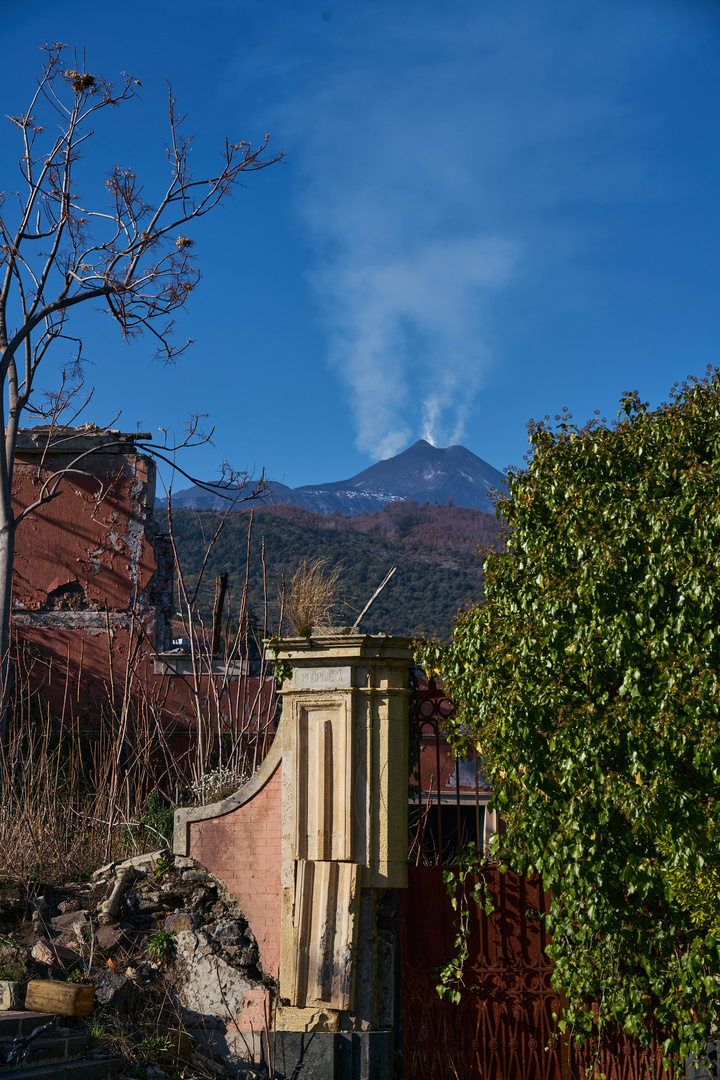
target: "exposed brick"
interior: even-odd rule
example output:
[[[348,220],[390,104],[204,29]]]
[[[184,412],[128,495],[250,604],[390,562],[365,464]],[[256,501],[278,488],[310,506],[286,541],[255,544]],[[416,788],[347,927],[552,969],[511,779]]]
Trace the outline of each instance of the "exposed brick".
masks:
[[[279,973],[281,905],[281,820],[282,770],[280,765],[265,786],[247,803],[223,817],[210,821],[190,824],[190,851],[192,856],[224,881],[240,905],[258,942],[263,969],[276,977]]]

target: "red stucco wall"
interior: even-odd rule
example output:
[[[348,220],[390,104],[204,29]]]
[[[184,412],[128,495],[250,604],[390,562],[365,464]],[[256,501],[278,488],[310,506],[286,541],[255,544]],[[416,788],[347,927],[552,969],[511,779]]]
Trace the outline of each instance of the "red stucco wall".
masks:
[[[232,812],[221,817],[190,824],[189,855],[226,883],[238,902],[258,942],[263,970],[278,978],[280,963],[281,896],[281,826],[282,766],[278,765],[270,779],[252,799]]]
[[[74,464],[84,472],[64,476],[54,497],[19,523],[16,534],[13,576],[13,622],[23,674],[28,684],[64,719],[95,716],[103,700],[122,693],[127,683],[127,658],[135,649],[140,631],[144,637],[131,689],[135,697],[142,681],[145,695],[152,694],[150,651],[164,648],[172,600],[172,566],[166,538],[157,534],[154,518],[155,466],[151,458],[139,452],[132,437],[85,427],[61,432],[48,450],[44,445],[49,436],[44,428],[21,432],[13,482],[13,507],[16,513],[37,501],[46,481]]]
[[[17,527],[13,596],[15,610],[27,611],[57,608],[53,595],[64,587],[75,586],[76,593],[62,601],[71,610],[103,609],[128,611],[132,605],[138,606],[156,568],[152,539],[146,533],[147,518],[153,513],[147,499],[155,487],[150,478],[153,463],[141,454],[129,455],[99,455],[92,463],[94,477],[71,477],[63,482],[58,497],[35,511]],[[40,470],[23,462],[17,462],[13,485],[13,501],[16,511],[31,504],[37,497],[51,470]],[[105,485],[105,494],[101,499],[100,481]]]

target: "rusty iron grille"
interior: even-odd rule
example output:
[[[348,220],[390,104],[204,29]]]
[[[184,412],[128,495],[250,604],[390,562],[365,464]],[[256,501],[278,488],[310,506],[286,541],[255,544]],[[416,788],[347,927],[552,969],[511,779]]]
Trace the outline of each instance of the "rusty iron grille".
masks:
[[[436,990],[437,970],[454,951],[456,913],[451,909],[441,867],[427,866],[409,869],[409,884],[403,910],[404,955],[402,987],[405,1080],[536,1080],[563,1080],[563,1063],[560,1043],[545,1052],[554,1030],[553,1013],[557,1011],[558,997],[551,984],[552,965],[544,952],[544,932],[541,920],[526,917],[527,909],[543,907],[545,900],[539,883],[493,869],[484,873],[497,910],[491,918],[472,908],[468,959],[465,966],[465,987],[459,1005],[440,999]]]
[[[492,793],[478,760],[454,761],[442,733],[443,721],[455,714],[455,704],[423,673],[415,672],[411,702],[410,864],[408,889],[401,893],[401,1003],[404,1080],[602,1080],[676,1080],[676,1073],[662,1071],[661,1031],[646,1052],[618,1028],[608,1028],[600,1046],[587,1042],[580,1049],[572,1039],[558,1038],[555,1018],[562,1002],[552,985],[553,964],[547,955],[544,923],[536,914],[547,910],[548,899],[540,881],[491,867],[482,871],[496,909],[490,917],[470,903],[470,934],[461,1000],[458,1005],[437,996],[438,969],[455,953],[458,914],[451,906],[442,874],[453,869],[459,849],[473,841],[482,851],[487,837],[487,806]]]
[[[443,723],[457,713],[456,703],[446,696],[433,680],[417,669],[412,673],[410,719],[411,772],[410,797],[410,864],[416,866],[456,866],[458,851],[472,842],[482,851],[486,845],[487,823],[485,811],[493,793],[483,772],[480,760],[474,756],[462,760],[453,758],[448,744],[443,735]]]

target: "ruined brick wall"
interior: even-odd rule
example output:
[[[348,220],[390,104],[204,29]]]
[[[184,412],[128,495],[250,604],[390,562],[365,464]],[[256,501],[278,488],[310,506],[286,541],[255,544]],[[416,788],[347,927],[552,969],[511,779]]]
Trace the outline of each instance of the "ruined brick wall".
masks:
[[[166,537],[157,535],[153,513],[155,497],[155,462],[136,448],[133,437],[88,426],[61,433],[49,447],[47,429],[38,428],[20,432],[12,497],[16,512],[35,502],[46,479],[83,455],[76,467],[83,471],[63,478],[58,496],[32,512],[17,528],[13,584],[13,627],[20,638],[35,648],[47,670],[44,674],[51,698],[62,697],[67,705],[82,694],[108,694],[111,673],[121,686],[132,633],[141,627],[151,648],[165,648],[172,603],[172,562]]]
[[[188,854],[224,881],[237,900],[258,942],[263,970],[277,978],[280,966],[282,794],[282,765],[278,764],[268,781],[246,802],[234,810],[221,816],[189,823]]]

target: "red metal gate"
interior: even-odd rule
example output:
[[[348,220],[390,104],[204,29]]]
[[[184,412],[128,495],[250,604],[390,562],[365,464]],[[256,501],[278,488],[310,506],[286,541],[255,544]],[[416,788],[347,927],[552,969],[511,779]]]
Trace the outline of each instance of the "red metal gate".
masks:
[[[401,896],[402,970],[401,974],[404,1080],[602,1080],[675,1080],[675,1071],[662,1071],[659,1044],[644,1052],[637,1042],[616,1029],[604,1039],[598,1056],[596,1044],[586,1043],[580,1050],[572,1040],[553,1038],[557,1030],[553,1016],[561,1003],[551,984],[552,963],[544,952],[545,936],[542,920],[528,916],[528,910],[542,910],[546,900],[539,882],[495,870],[484,871],[496,911],[488,917],[471,903],[469,957],[465,967],[464,990],[459,1005],[437,996],[438,969],[453,954],[457,915],[450,905],[441,867],[422,867],[409,870],[409,888]]]
[[[552,963],[545,952],[544,922],[531,913],[546,910],[547,900],[540,882],[493,868],[483,871],[496,910],[488,917],[470,901],[470,934],[461,1001],[457,1004],[437,996],[438,969],[454,955],[458,916],[451,905],[442,873],[454,864],[456,852],[470,840],[481,850],[487,837],[486,806],[490,793],[478,762],[453,762],[441,733],[441,724],[454,705],[435,686],[418,674],[413,699],[414,772],[412,798],[409,886],[401,895],[401,978],[404,1080],[675,1080],[676,1072],[663,1071],[657,1039],[647,1052],[620,1030],[608,1030],[599,1048],[589,1041],[580,1049],[572,1039],[558,1039],[555,1019],[561,1002],[551,983]]]
[[[552,965],[543,951],[544,931],[540,920],[527,918],[526,911],[545,904],[540,886],[510,873],[487,872],[485,877],[497,911],[489,918],[472,906],[469,957],[465,967],[465,989],[459,1005],[440,999],[436,990],[437,970],[454,952],[456,913],[451,909],[441,867],[410,868],[409,887],[403,898],[403,948],[402,991],[405,1080],[559,1080],[564,1077],[560,1043],[545,1051],[554,1030],[552,1015],[558,1008],[558,998],[551,985]]]

